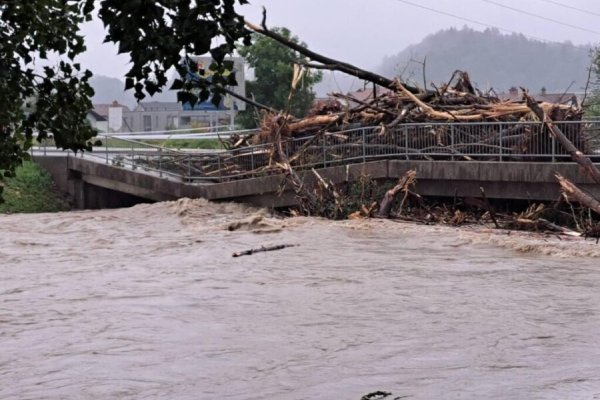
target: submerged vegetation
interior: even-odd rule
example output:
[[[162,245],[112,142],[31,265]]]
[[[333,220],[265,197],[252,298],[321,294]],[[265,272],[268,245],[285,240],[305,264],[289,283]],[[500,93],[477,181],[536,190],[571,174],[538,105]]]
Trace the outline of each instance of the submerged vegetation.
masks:
[[[26,161],[16,171],[16,176],[12,178],[7,178],[4,183],[5,185],[3,195],[5,202],[0,205],[0,213],[28,213],[65,211],[69,209],[68,203],[59,195],[49,174],[32,161]]]

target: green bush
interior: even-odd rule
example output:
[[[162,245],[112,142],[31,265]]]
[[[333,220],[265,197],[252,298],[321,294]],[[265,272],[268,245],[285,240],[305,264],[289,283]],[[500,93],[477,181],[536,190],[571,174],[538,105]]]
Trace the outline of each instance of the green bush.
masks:
[[[50,212],[64,211],[69,209],[67,202],[60,197],[49,174],[32,161],[25,161],[22,166],[17,169],[15,178],[6,178],[3,195],[5,202],[0,205],[0,213],[27,213]]]
[[[222,149],[224,148],[221,142],[217,139],[170,139],[163,142],[162,146],[170,148],[181,149]]]

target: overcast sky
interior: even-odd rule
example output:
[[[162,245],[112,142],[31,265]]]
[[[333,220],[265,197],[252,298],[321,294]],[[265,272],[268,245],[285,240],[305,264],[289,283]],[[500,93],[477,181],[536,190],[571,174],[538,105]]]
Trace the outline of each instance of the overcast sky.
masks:
[[[250,21],[260,23],[262,6],[266,6],[269,26],[286,26],[312,49],[330,57],[353,63],[364,68],[373,69],[380,64],[384,56],[396,54],[409,45],[417,43],[427,36],[441,29],[468,26],[479,31],[487,28],[475,21],[505,29],[505,33],[515,32],[549,41],[565,42],[570,41],[575,44],[600,43],[600,1],[595,0],[277,0],[251,0],[251,4],[238,9]],[[97,74],[121,78],[127,70],[127,58],[123,56],[118,57],[114,46],[102,43],[104,35],[101,22],[95,21],[84,25],[84,33],[87,39],[88,52],[79,60]],[[566,24],[570,27],[498,6],[498,4],[518,9]],[[459,19],[442,13],[457,15],[467,20]],[[415,4],[428,9],[419,8]]]

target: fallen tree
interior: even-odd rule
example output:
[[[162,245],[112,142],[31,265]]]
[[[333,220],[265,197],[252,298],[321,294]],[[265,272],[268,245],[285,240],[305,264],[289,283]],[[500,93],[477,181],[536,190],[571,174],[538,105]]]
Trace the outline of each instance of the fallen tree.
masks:
[[[541,106],[523,89],[523,95],[526,101],[527,105],[535,114],[539,119],[548,129],[550,133],[561,145],[565,149],[572,159],[574,161],[578,163],[582,168],[596,183],[600,184],[600,171],[592,162],[590,158],[577,148],[569,138],[556,126],[554,121],[549,116],[547,111]],[[565,180],[560,178],[558,180],[562,182]]]
[[[600,202],[592,197],[592,196],[586,193],[570,181],[559,174],[556,174],[556,177],[559,183],[564,194],[571,200],[575,201],[580,204],[592,210],[597,214],[600,215]]]
[[[410,170],[399,180],[398,184],[391,189],[386,192],[380,203],[379,211],[377,216],[380,218],[389,218],[391,212],[392,206],[397,196],[401,191],[404,195],[400,207],[400,212],[402,211],[402,207],[408,196],[411,192],[410,189],[415,183],[417,174],[415,170]]]

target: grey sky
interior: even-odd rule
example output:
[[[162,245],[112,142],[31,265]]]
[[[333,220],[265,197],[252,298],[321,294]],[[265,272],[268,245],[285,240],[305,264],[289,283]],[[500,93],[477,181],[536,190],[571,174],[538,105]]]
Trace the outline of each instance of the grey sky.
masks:
[[[249,21],[260,22],[263,4],[267,9],[269,26],[285,26],[307,43],[311,49],[329,56],[353,63],[365,68],[374,68],[380,64],[384,56],[395,54],[411,44],[417,43],[426,36],[444,28],[469,26],[474,29],[483,30],[484,26],[442,15],[404,3],[400,0],[252,0],[251,4],[239,8]],[[502,28],[551,41],[570,41],[575,44],[600,43],[600,34],[584,31],[543,20],[500,7],[487,0],[405,0],[423,6]],[[493,0],[493,2],[520,9],[585,29],[600,32],[600,1],[594,0]],[[81,59],[82,63],[98,74],[122,78],[127,69],[127,57],[116,57],[116,47],[102,43],[103,32],[102,23],[95,21],[84,25],[89,50]],[[552,4],[553,1],[572,7],[591,11],[594,15]]]

